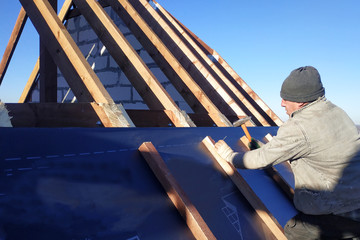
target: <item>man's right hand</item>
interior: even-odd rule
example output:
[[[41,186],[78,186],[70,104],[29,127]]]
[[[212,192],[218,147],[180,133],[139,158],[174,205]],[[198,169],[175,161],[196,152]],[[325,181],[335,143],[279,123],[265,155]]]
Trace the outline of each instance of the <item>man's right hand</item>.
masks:
[[[254,150],[260,148],[261,146],[260,142],[254,138],[251,138],[251,142],[249,142],[248,146],[250,150]]]

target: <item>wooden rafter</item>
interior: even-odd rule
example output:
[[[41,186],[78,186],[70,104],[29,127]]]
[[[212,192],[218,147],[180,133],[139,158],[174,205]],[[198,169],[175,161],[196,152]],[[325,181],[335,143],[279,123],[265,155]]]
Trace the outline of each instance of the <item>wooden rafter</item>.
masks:
[[[207,95],[222,112],[225,115],[237,115],[242,116],[246,114],[223,88],[211,74],[201,63],[185,44],[155,10],[146,0],[130,0],[129,1],[137,11],[142,18],[148,23],[166,46],[170,49],[172,53],[179,61],[192,77],[202,88]]]
[[[223,86],[231,96],[244,111],[246,111],[249,116],[252,116],[252,121],[257,125],[269,126],[269,124],[266,120],[253,106],[234,84],[226,77],[216,65],[209,57],[197,44],[193,39],[180,25],[173,16],[166,11],[160,4],[156,3],[156,5],[159,10],[160,14],[168,23],[172,25],[174,30],[183,41],[187,44],[189,48],[194,54],[212,74]]]
[[[133,126],[133,123],[126,121],[127,118],[122,117],[127,114],[111,106],[116,105],[92,69],[66,29],[47,0],[33,0],[35,1],[20,0],[21,3],[38,32],[43,41],[47,49],[52,56],[54,61],[57,65],[72,89],[78,101],[89,102],[95,102],[109,107],[103,110],[107,113],[101,116],[100,120],[111,124],[106,127],[126,127]]]
[[[22,7],[17,18],[17,19],[11,35],[7,46],[0,64],[0,86],[1,84],[3,79],[11,59],[15,49],[18,41],[21,35],[23,29],[25,25],[27,18],[26,12]]]
[[[113,9],[123,20],[142,45],[150,55],[161,68],[170,81],[191,107],[195,113],[209,113],[214,122],[217,126],[231,126],[231,124],[215,105],[210,100],[199,86],[183,67],[161,40],[158,37],[151,28],[137,13],[130,3],[126,0],[106,0],[111,5]]]
[[[182,112],[166,91],[162,86],[130,44],[98,2],[94,0],[73,0],[77,7],[89,23],[109,52],[125,74],[129,80],[144,100],[150,109],[159,110],[170,110],[174,113],[169,118],[173,120],[174,125],[178,127],[186,127],[195,126],[185,112]]]
[[[154,146],[151,142],[144,142],[139,148],[139,150],[142,155],[155,175],[162,185],[172,202],[186,222],[189,228],[193,234],[195,238],[200,240],[211,239],[216,239],[215,237],[195,207],[170,172],[166,165],[164,161]]]

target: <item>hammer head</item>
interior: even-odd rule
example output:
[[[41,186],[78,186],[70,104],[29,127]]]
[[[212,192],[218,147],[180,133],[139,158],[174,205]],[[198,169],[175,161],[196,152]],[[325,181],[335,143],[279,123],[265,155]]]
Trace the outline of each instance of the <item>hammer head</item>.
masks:
[[[234,127],[238,127],[240,126],[251,119],[251,116],[246,116],[248,117],[245,117],[234,122],[233,125]]]

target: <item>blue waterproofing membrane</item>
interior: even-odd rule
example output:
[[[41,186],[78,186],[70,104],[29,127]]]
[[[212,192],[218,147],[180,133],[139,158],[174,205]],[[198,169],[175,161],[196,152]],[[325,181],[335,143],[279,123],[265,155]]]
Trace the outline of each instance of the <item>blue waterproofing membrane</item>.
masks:
[[[87,239],[195,239],[186,224],[169,199],[166,193],[137,149],[144,142],[152,142],[166,163],[171,172],[201,215],[217,239],[264,239],[263,227],[253,209],[232,182],[199,146],[204,137],[211,136],[215,141],[223,139],[234,149],[239,150],[238,141],[244,134],[241,128],[53,128],[0,128],[0,224],[0,235],[6,235],[7,239]],[[297,213],[291,202],[274,182],[261,170],[240,170],[242,175],[276,218],[281,225]],[[267,133],[276,134],[277,127],[254,127],[248,129],[253,138],[262,139]]]

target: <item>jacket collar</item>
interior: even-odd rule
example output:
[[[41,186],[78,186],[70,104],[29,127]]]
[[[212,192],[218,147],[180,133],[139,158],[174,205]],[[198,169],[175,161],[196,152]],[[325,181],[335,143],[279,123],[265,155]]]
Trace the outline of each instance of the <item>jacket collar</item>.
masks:
[[[312,102],[311,102],[303,107],[293,112],[290,116],[291,119],[295,114],[296,114],[311,106],[315,105],[317,103],[322,101],[326,101],[326,97],[325,96],[321,96],[323,97],[320,97],[316,100]]]

